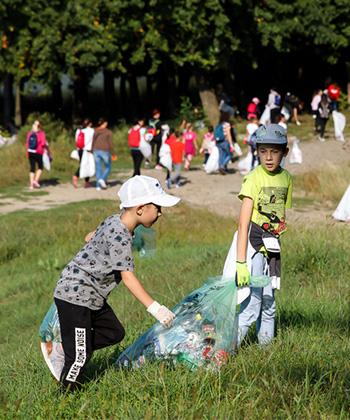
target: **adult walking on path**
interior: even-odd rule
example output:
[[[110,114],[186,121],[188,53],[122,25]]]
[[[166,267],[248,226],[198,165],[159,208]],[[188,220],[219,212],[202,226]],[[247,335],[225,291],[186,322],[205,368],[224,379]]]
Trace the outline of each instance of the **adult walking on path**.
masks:
[[[73,186],[76,188],[78,187],[79,174],[80,170],[80,166],[83,154],[84,151],[91,152],[94,132],[94,130],[92,127],[92,122],[87,118],[83,120],[80,128],[77,129],[75,135],[75,140],[76,146],[79,156],[79,166],[72,179]],[[91,185],[89,181],[90,177],[86,177],[85,180],[84,188],[89,188]]]
[[[112,132],[108,128],[108,121],[102,118],[99,118],[98,125],[94,132],[92,148],[95,160],[96,168],[96,190],[107,189],[107,179],[110,173],[111,169],[111,164],[112,158],[115,158],[113,145],[112,138]]]
[[[42,128],[39,120],[35,120],[32,126],[32,130],[27,133],[26,140],[26,148],[30,166],[30,172],[29,176],[30,182],[29,188],[32,190],[35,188],[40,188],[40,183],[39,183],[43,168],[43,156],[45,149],[48,149],[48,145],[46,139],[46,135]]]

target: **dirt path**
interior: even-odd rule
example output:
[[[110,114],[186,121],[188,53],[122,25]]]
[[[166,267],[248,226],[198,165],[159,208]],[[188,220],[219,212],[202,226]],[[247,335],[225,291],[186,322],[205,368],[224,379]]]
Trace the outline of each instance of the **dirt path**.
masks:
[[[223,176],[218,174],[206,175],[201,168],[195,168],[189,172],[183,173],[186,183],[180,188],[171,188],[171,193],[179,196],[188,204],[194,207],[203,207],[219,214],[234,218],[238,216],[239,206],[239,201],[237,197],[243,177],[237,172]],[[70,184],[61,184],[54,186],[48,186],[43,188],[47,195],[29,197],[26,201],[4,197],[0,197],[0,215],[25,209],[34,210],[43,210],[64,204],[94,199],[108,199],[115,200],[121,183],[131,175],[131,171],[118,174],[118,179],[111,179],[112,186],[106,191],[98,191],[94,188],[85,189],[81,188],[76,189]],[[350,161],[350,147],[332,140],[322,143],[315,140],[300,144],[303,154],[303,165],[287,165],[287,169],[293,174],[298,174],[309,171],[315,168],[323,168],[327,166],[341,166]],[[312,207],[314,220],[316,211],[318,221],[328,219],[331,209],[319,206],[320,208]],[[310,207],[306,209],[296,209],[291,212],[291,218],[295,221],[301,220],[305,222],[305,218],[310,211]],[[158,177],[163,183],[165,179],[165,173],[160,171],[143,169],[142,174]],[[231,168],[236,168],[237,162]]]

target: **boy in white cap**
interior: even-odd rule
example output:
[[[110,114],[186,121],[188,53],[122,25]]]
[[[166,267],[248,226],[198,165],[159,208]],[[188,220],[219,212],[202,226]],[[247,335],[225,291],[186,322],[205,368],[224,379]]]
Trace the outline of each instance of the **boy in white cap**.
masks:
[[[55,346],[51,360],[56,378],[66,386],[74,388],[81,383],[83,369],[95,350],[118,343],[124,338],[125,332],[122,325],[106,301],[110,292],[122,281],[132,294],[146,307],[148,312],[165,326],[169,326],[175,316],[169,309],[155,301],[145,290],[134,273],[134,263],[132,253],[132,235],[135,228],[141,224],[146,227],[152,226],[161,215],[161,206],[170,207],[178,203],[180,199],[165,193],[157,179],[145,176],[135,176],[124,183],[119,191],[121,213],[110,216],[101,223],[86,244],[64,269],[55,289],[54,298],[59,318],[63,348]]]
[[[237,286],[244,287],[250,285],[250,276],[261,276],[267,274],[271,277],[271,283],[264,287],[250,287],[250,296],[241,303],[238,321],[238,344],[240,344],[251,326],[255,321],[259,344],[267,344],[274,338],[275,316],[276,308],[274,294],[274,290],[279,288],[281,265],[279,236],[286,230],[285,217],[285,209],[292,206],[292,179],[290,174],[281,167],[281,162],[288,152],[286,131],[277,124],[271,124],[266,127],[261,125],[254,133],[260,165],[258,166],[244,178],[241,190],[238,197],[242,200],[238,230],[236,264]],[[247,252],[248,242],[255,251],[248,265],[247,260]]]

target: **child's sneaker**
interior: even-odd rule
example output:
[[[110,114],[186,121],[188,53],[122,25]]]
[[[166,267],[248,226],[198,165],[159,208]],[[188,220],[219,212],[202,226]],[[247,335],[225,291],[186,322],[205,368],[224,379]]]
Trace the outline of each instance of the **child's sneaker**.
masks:
[[[34,188],[40,188],[41,186],[40,185],[37,181],[33,181],[33,184]]]
[[[98,184],[100,185],[102,189],[107,189],[107,185],[105,181],[103,179],[99,179],[101,180],[98,180]]]
[[[60,380],[61,374],[64,366],[65,360],[63,348],[61,343],[53,342],[47,343],[41,343],[41,348],[45,361],[51,372],[58,382]]]

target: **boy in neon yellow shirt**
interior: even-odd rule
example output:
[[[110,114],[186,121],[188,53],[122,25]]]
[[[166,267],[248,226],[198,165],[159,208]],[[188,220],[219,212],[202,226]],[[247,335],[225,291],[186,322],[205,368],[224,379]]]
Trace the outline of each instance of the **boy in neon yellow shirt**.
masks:
[[[241,304],[238,322],[239,333],[238,344],[240,344],[247,333],[251,324],[256,321],[258,340],[260,344],[268,344],[274,337],[276,305],[275,307],[274,290],[279,289],[280,275],[280,249],[279,236],[286,230],[285,217],[285,209],[291,207],[292,201],[292,179],[290,174],[279,165],[288,152],[286,131],[277,124],[271,124],[266,127],[262,126],[254,133],[260,165],[245,177],[239,196],[242,201],[238,229],[236,270],[238,287],[249,285],[251,276],[270,275],[271,283],[264,287],[251,287],[250,296]],[[251,271],[246,263],[248,240],[256,252],[251,259]]]

